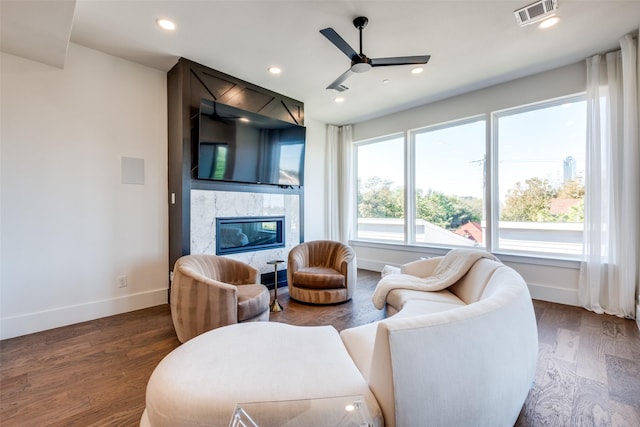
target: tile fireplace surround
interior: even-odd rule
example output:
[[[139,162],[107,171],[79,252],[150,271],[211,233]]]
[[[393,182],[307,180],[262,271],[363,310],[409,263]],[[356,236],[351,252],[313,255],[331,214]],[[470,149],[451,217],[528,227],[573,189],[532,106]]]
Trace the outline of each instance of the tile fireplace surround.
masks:
[[[216,217],[246,217],[269,216],[285,216],[285,247],[226,255],[225,256],[245,262],[259,269],[261,273],[273,273],[273,266],[265,264],[270,260],[277,259],[286,260],[289,252],[292,248],[300,243],[300,228],[299,195],[283,194],[219,191],[191,190],[191,211],[190,226],[191,230],[190,249],[191,254],[216,254]]]

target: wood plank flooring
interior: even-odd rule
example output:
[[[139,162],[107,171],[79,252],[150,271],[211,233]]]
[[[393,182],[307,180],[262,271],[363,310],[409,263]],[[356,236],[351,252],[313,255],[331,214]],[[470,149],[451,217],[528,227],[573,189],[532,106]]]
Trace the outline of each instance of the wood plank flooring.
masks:
[[[0,341],[0,423],[3,427],[16,426],[137,426],[143,409],[146,384],[151,373],[159,361],[179,344],[174,332],[168,306],[164,305],[11,339]],[[640,426],[640,334],[633,321],[595,314],[579,308],[538,301],[534,301],[539,331],[540,352],[535,384],[515,425],[522,426]],[[380,274],[359,269],[358,287],[352,301],[336,306],[313,306],[290,301],[286,289],[280,288],[278,293],[284,312],[271,314],[271,321],[302,325],[332,324],[339,330],[381,319],[385,314],[372,306],[370,298]]]

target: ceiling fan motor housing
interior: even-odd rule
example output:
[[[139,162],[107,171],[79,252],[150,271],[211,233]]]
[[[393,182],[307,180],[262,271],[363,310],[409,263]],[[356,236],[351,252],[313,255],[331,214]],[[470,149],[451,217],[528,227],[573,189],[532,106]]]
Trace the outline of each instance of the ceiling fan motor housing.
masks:
[[[353,60],[352,63],[351,68],[350,68],[352,72],[359,73],[363,73],[368,71],[372,68],[371,61],[367,56],[361,55],[358,60]]]

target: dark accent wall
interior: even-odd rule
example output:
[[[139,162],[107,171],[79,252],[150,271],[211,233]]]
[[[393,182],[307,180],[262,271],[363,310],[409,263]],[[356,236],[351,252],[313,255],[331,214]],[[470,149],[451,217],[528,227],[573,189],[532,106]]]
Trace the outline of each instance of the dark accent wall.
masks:
[[[184,58],[180,58],[177,64],[168,72],[167,79],[168,101],[168,176],[169,202],[169,265],[172,270],[177,258],[190,253],[190,196],[192,188],[207,190],[298,194],[300,202],[300,229],[303,230],[303,188],[281,188],[277,186],[253,184],[220,183],[194,179],[192,172],[192,153],[194,145],[191,139],[191,117],[198,112],[201,99],[211,100],[284,121],[304,126],[304,103],[268,90],[207,67]]]

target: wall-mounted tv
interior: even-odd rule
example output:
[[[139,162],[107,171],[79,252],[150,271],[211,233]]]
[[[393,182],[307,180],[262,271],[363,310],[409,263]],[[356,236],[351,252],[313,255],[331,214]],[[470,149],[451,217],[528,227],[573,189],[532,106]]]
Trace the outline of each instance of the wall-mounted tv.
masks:
[[[303,186],[305,143],[306,131],[305,127],[246,111],[210,100],[201,100],[200,109],[193,121],[194,139],[197,143],[195,150],[194,178],[206,180],[286,186]]]

